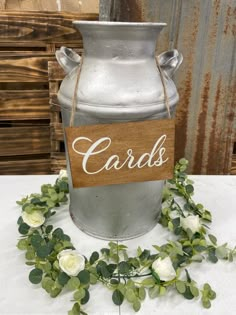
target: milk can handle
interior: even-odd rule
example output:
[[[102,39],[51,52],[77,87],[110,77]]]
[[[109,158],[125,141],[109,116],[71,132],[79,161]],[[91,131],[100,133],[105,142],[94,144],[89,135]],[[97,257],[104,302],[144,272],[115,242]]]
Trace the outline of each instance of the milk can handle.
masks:
[[[157,57],[158,59],[159,64],[162,70],[163,71],[170,77],[174,76],[173,75],[179,67],[183,60],[183,58],[182,54],[175,49],[173,50],[172,50],[164,52]]]
[[[68,74],[76,67],[80,64],[80,61],[81,57],[73,50],[69,48],[63,46],[58,50],[56,52],[56,58],[58,62],[65,72]]]

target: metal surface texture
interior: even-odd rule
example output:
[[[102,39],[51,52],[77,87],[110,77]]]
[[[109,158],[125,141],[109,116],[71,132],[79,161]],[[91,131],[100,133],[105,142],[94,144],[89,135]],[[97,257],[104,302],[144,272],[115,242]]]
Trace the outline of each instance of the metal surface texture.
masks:
[[[180,100],[176,114],[176,160],[184,156],[190,161],[189,172],[195,174],[235,174],[236,134],[236,104],[235,57],[236,53],[235,49],[236,43],[235,38],[236,30],[235,26],[236,6],[236,0],[137,0],[133,1],[123,0],[108,0],[100,0],[100,18],[105,19],[127,20],[127,13],[121,11],[121,7],[125,2],[129,12],[129,19],[133,21],[166,22],[168,26],[160,33],[157,49],[157,54],[174,47],[183,53],[184,61],[181,70],[177,72],[174,79],[180,96]]]
[[[235,113],[236,109],[235,96],[236,85],[235,78],[235,30],[236,0],[221,0],[211,1],[200,0],[196,1],[182,0],[149,0],[143,2],[143,17],[149,21],[156,21],[160,20],[167,23],[167,27],[160,36],[160,51],[175,47],[184,54],[184,61],[180,71],[176,73],[175,80],[180,96],[180,100],[176,116],[176,159],[185,156],[190,162],[190,172],[196,174],[229,174],[231,170],[231,165],[233,150],[233,145],[236,140],[236,126]]]
[[[156,23],[128,23],[88,22],[76,21],[75,25],[82,34],[84,43],[84,52],[83,61],[77,93],[77,105],[74,126],[140,120],[166,118],[167,114],[164,97],[163,87],[155,59],[155,50],[157,36],[165,25]],[[122,240],[135,237],[144,234],[156,225],[160,211],[163,181],[157,181],[74,189],[70,182],[70,213],[75,223],[87,233],[101,238]],[[63,125],[68,127],[71,114],[71,107],[78,67],[75,67],[63,81],[58,96],[62,108]],[[178,95],[174,83],[168,75],[164,72],[165,82],[171,111],[173,115],[178,99]],[[168,64],[167,57],[170,61],[169,67],[177,67],[182,60],[182,56],[175,51],[162,56],[163,70]],[[63,58],[63,67],[67,66]],[[68,59],[68,71],[71,64]],[[174,57],[178,59],[173,63]]]

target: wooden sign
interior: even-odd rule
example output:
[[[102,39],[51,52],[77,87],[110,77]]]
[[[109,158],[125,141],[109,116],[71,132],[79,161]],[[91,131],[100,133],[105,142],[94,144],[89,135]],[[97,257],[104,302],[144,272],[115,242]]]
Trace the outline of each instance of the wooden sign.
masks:
[[[65,127],[66,138],[73,184],[73,188],[96,186],[158,180],[172,178],[174,165],[174,120],[168,119],[166,120],[154,120],[138,122],[118,123],[111,124],[89,125],[77,127]]]

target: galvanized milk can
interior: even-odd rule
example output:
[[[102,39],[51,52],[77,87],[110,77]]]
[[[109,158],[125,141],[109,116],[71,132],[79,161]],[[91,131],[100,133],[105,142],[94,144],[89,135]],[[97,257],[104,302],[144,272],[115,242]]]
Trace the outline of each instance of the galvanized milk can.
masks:
[[[164,99],[163,86],[156,64],[155,56],[156,42],[158,35],[166,23],[133,23],[119,22],[75,21],[74,25],[82,34],[84,47],[83,64],[81,71],[77,93],[77,101],[74,126],[157,119],[168,117]],[[137,237],[151,230],[157,224],[161,206],[163,181],[154,181],[83,188],[73,188],[70,175],[70,167],[67,159],[70,187],[70,213],[73,220],[78,227],[85,232],[96,237],[105,239],[122,240]],[[70,49],[63,47],[56,53],[59,62],[67,74],[61,85],[58,97],[61,107],[63,124],[64,128],[70,124],[71,109],[80,57]],[[159,63],[163,71],[166,90],[171,113],[173,116],[179,97],[171,77],[182,61],[182,55],[173,49],[158,56]]]

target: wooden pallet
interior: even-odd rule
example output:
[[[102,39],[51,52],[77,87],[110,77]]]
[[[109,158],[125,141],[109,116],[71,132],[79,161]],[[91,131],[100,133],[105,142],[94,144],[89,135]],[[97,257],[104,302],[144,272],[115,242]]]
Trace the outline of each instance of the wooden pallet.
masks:
[[[48,66],[49,61],[57,65],[55,58],[55,51],[61,46],[66,46],[82,50],[82,36],[72,27],[72,21],[80,19],[89,20],[97,20],[97,14],[76,14],[65,12],[35,12],[1,11],[0,16],[0,144],[0,174],[43,174],[57,172],[65,165],[62,131],[60,123],[60,113],[58,107],[54,106],[55,100],[55,94],[60,84],[59,80],[49,81]],[[65,75],[61,72],[60,80]],[[55,73],[52,67],[49,72]],[[53,102],[51,98],[53,93]]]
[[[59,65],[56,61],[49,61],[48,64],[49,89],[49,98],[50,108],[51,122],[50,126],[51,142],[51,168],[52,172],[57,173],[61,169],[66,167],[66,163],[63,133],[61,115],[60,107],[57,100],[57,94],[59,90],[60,84],[63,79],[65,74]]]

